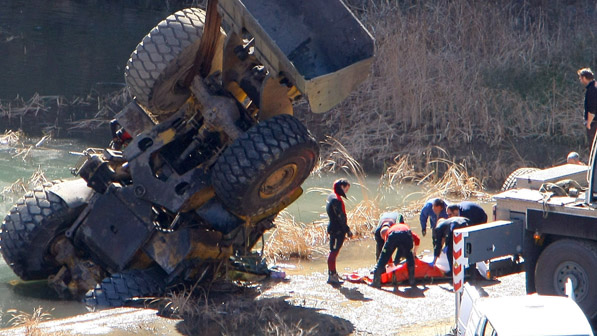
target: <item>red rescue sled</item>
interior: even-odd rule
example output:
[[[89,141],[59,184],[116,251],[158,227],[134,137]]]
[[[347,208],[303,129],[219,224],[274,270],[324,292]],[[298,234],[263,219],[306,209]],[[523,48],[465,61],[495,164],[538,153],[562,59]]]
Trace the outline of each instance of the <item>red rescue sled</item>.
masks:
[[[445,277],[445,273],[440,269],[436,265],[432,266],[428,263],[424,262],[418,258],[414,258],[415,264],[415,279],[425,279],[438,278]],[[381,276],[381,283],[383,284],[396,282],[400,283],[400,282],[408,280],[408,273],[407,266],[405,262],[391,268],[386,268],[387,272],[383,273]]]
[[[439,268],[436,265],[432,266],[428,263],[423,261],[419,258],[415,258],[415,279],[419,280],[422,279],[445,278],[446,277],[445,273]],[[386,272],[381,275],[381,283],[386,284],[399,283],[408,280],[408,272],[406,263],[404,262],[398,265],[386,268]],[[356,271],[351,274],[345,275],[344,279],[350,282],[357,283],[365,283],[370,284],[372,280],[371,276],[367,275],[363,276],[359,275]]]

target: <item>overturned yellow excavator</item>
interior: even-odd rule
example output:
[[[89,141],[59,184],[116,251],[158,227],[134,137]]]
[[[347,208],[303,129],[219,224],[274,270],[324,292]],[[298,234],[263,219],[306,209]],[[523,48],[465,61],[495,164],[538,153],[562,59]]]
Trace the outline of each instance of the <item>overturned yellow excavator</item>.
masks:
[[[48,279],[52,287],[65,295],[84,298],[89,305],[117,306],[136,296],[161,295],[170,284],[218,278],[229,267],[255,271],[260,264],[251,264],[252,248],[273,225],[275,216],[302,194],[301,185],[319,158],[318,144],[306,128],[293,115],[293,101],[307,99],[312,112],[326,112],[343,100],[368,76],[374,52],[373,38],[340,0],[218,0],[209,0],[207,10],[188,8],[170,15],[149,32],[132,53],[125,70],[126,84],[134,100],[112,120],[113,139],[108,149],[86,149],[82,162],[74,171],[79,178],[45,186],[25,195],[11,210],[4,220],[0,234],[0,251],[15,273],[24,280]]]

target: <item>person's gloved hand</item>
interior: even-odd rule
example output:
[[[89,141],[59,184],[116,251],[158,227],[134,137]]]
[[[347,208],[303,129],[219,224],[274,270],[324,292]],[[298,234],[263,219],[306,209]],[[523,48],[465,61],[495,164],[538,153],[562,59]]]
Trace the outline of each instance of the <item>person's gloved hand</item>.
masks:
[[[422,235],[425,236],[426,236],[426,229],[423,229],[422,231]]]

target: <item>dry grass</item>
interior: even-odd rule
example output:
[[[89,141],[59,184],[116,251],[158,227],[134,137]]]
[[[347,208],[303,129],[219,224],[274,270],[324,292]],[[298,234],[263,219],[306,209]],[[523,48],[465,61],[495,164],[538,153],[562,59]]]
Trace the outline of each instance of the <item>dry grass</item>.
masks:
[[[43,307],[39,307],[35,308],[31,314],[26,312],[14,309],[10,309],[6,311],[3,315],[10,316],[7,323],[8,327],[14,328],[19,327],[24,328],[24,334],[28,336],[34,336],[49,335],[43,332],[39,329],[39,323],[53,319],[51,313],[52,309],[48,312],[43,311]]]
[[[476,153],[480,159],[469,163],[468,169],[473,172],[485,172],[491,185],[499,185],[512,169],[522,165],[520,157],[514,154],[518,145],[531,140],[540,143],[560,143],[576,146],[584,140],[580,113],[583,91],[576,79],[575,70],[581,66],[594,65],[590,56],[597,51],[597,36],[586,33],[584,22],[594,22],[593,11],[569,13],[570,7],[559,2],[538,4],[532,1],[480,2],[457,0],[406,2],[378,0],[360,1],[353,0],[355,10],[376,39],[376,54],[371,76],[350,97],[331,112],[324,115],[304,114],[307,125],[321,135],[331,135],[346,145],[346,149],[367,166],[383,167],[389,159],[410,154],[417,156],[431,146],[440,145],[457,155],[451,161],[459,161]],[[595,8],[594,2],[580,0],[572,2],[580,8]],[[526,152],[522,161],[532,158],[547,161],[548,157]],[[426,160],[411,161],[417,171],[424,171]],[[494,172],[496,164],[507,168]]]
[[[13,101],[0,101],[0,116],[4,117],[15,118],[22,117],[28,114],[32,115],[36,117],[48,111],[51,102],[58,106],[63,105],[64,98],[60,96],[42,96],[36,93],[28,100],[26,102],[22,97],[18,96]]]
[[[368,199],[360,202],[350,209],[347,214],[349,225],[354,235],[353,239],[372,237],[372,233],[376,226],[382,211],[379,207],[379,203],[377,199]]]
[[[41,167],[38,167],[33,173],[31,177],[26,181],[19,179],[14,182],[10,185],[3,188],[0,192],[0,196],[4,202],[13,201],[17,198],[22,196],[26,192],[42,185],[49,182],[45,175],[45,174]]]
[[[476,198],[489,199],[490,195],[483,191],[483,187],[479,179],[471,176],[470,177],[464,164],[455,163],[447,160],[440,159],[438,162],[447,166],[445,172],[441,178],[435,181],[430,181],[428,184],[428,193],[434,194],[438,194],[445,198],[449,197],[452,198],[468,199],[474,197]]]
[[[82,101],[87,102],[94,102],[98,108],[93,118],[72,121],[70,124],[69,130],[92,130],[107,124],[123,107],[131,101],[131,98],[127,88],[125,86],[119,90],[104,95],[100,95],[92,92]]]
[[[379,202],[369,196],[369,191],[366,187],[365,182],[366,175],[362,167],[338,140],[328,137],[323,145],[331,148],[328,155],[314,170],[314,174],[343,172],[348,175],[352,186],[359,185],[362,191],[362,200],[353,206],[347,204],[347,214],[348,222],[355,239],[362,238],[370,236],[381,212],[378,206]],[[271,232],[264,250],[265,256],[270,260],[286,259],[292,257],[310,259],[313,255],[326,253],[327,249],[325,245],[329,238],[327,231],[328,220],[322,220],[307,224],[308,223],[297,222],[295,218],[287,212],[283,211],[278,216],[275,221],[276,226]],[[329,195],[333,190],[326,188],[310,188],[307,192],[317,192],[323,195]],[[350,197],[349,190],[349,199],[346,203],[356,203],[354,198]]]
[[[467,165],[468,171],[481,178],[488,177],[483,183],[497,187],[510,172],[533,161],[548,166],[574,148],[567,148],[552,156],[520,151],[520,144],[533,141],[546,147],[555,143],[571,147],[580,147],[584,137],[580,114],[583,90],[578,84],[575,71],[582,66],[594,66],[592,57],[597,51],[597,35],[587,32],[585,23],[596,21],[595,2],[590,0],[573,0],[565,4],[560,1],[524,1],[512,0],[499,2],[452,0],[407,2],[382,0],[347,0],[350,6],[376,38],[376,51],[371,76],[350,97],[331,112],[322,115],[296,113],[322,138],[328,134],[345,145],[347,150],[366,167],[381,168],[392,162],[392,158],[417,158],[431,147],[439,145],[453,153],[453,162],[474,157]],[[107,123],[130,99],[125,88],[107,95],[91,92],[88,96],[71,99],[59,96],[41,96],[37,94],[27,100],[20,98],[0,102],[0,117],[8,117],[27,126],[33,117],[41,128],[63,128],[73,131],[91,130]],[[321,169],[341,170],[350,167],[339,161],[321,160]],[[427,160],[416,159],[408,162],[416,171],[425,172]],[[413,178],[405,171],[393,179]],[[586,149],[580,156],[588,157]]]
[[[292,257],[306,259],[310,259],[314,253],[323,253],[326,251],[322,246],[327,238],[327,222],[319,221],[314,223],[308,224],[296,221],[293,215],[283,210],[277,217],[275,221],[276,228],[272,229],[264,249],[264,253],[267,258],[275,263],[277,259],[286,259]]]
[[[438,197],[455,200],[460,199],[475,199],[488,200],[490,195],[484,191],[483,183],[477,178],[469,174],[465,162],[457,163],[446,158],[450,156],[446,150],[436,147],[428,150],[426,172],[417,172],[410,163],[410,155],[395,159],[395,164],[389,166],[380,178],[379,188],[388,187],[395,189],[403,182],[418,182],[423,190],[404,199],[414,199],[400,208],[392,209],[380,209],[381,200],[378,196],[371,198],[365,184],[365,174],[360,164],[339,141],[330,137],[323,145],[330,147],[329,154],[318,168],[318,175],[324,171],[333,172],[341,171],[349,176],[349,180],[357,180],[352,185],[360,185],[363,194],[362,201],[356,202],[354,197],[349,197],[347,204],[347,218],[355,239],[371,237],[382,211],[395,210],[412,217],[419,211],[426,200],[433,197]],[[328,238],[326,231],[328,220],[321,220],[308,224],[297,221],[295,217],[284,211],[275,220],[276,227],[271,231],[264,250],[265,258],[275,263],[278,259],[298,258],[309,259],[315,254],[326,254]],[[331,189],[318,187],[310,188],[307,192],[317,192],[324,196],[332,193]],[[377,190],[374,195],[382,195]]]
[[[15,131],[9,130],[2,135],[0,135],[0,145],[3,145],[9,147],[16,147],[22,144],[22,140],[24,136],[24,133],[20,130]]]
[[[291,311],[301,308],[292,307],[282,299],[267,299],[257,300],[247,295],[237,295],[233,297],[212,295],[208,297],[207,293],[203,292],[197,295],[191,295],[191,293],[171,293],[168,304],[169,310],[176,312],[175,317],[181,317],[185,319],[178,327],[187,335],[313,335],[318,334],[317,329],[318,325],[316,321],[305,321]]]
[[[405,182],[419,182],[426,177],[426,175],[416,171],[413,163],[411,163],[410,155],[399,155],[393,158],[393,163],[386,168],[380,180],[380,185],[394,189],[396,185],[399,185]]]
[[[19,96],[12,100],[0,100],[0,118],[10,120],[13,125],[17,125],[21,128],[35,133],[42,132],[46,134],[53,133],[59,134],[62,129],[70,132],[95,131],[98,127],[105,126],[131,99],[127,89],[124,87],[118,90],[104,94],[93,90],[87,95],[69,99],[63,96],[43,96],[36,93],[30,99],[26,100]],[[30,122],[35,119],[35,123]]]

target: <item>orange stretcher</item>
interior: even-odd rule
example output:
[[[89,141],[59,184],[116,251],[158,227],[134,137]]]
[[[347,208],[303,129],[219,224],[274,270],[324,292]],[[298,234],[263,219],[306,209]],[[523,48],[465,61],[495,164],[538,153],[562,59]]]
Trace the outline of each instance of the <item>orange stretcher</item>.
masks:
[[[445,272],[440,269],[436,265],[432,266],[428,263],[423,261],[419,258],[415,258],[415,279],[419,280],[422,279],[446,278]],[[390,284],[403,282],[408,280],[408,272],[406,263],[402,262],[400,265],[386,267],[386,272],[381,275],[381,284]],[[356,271],[350,274],[344,275],[344,280],[354,283],[363,283],[370,284],[372,281],[372,275],[359,275]]]

